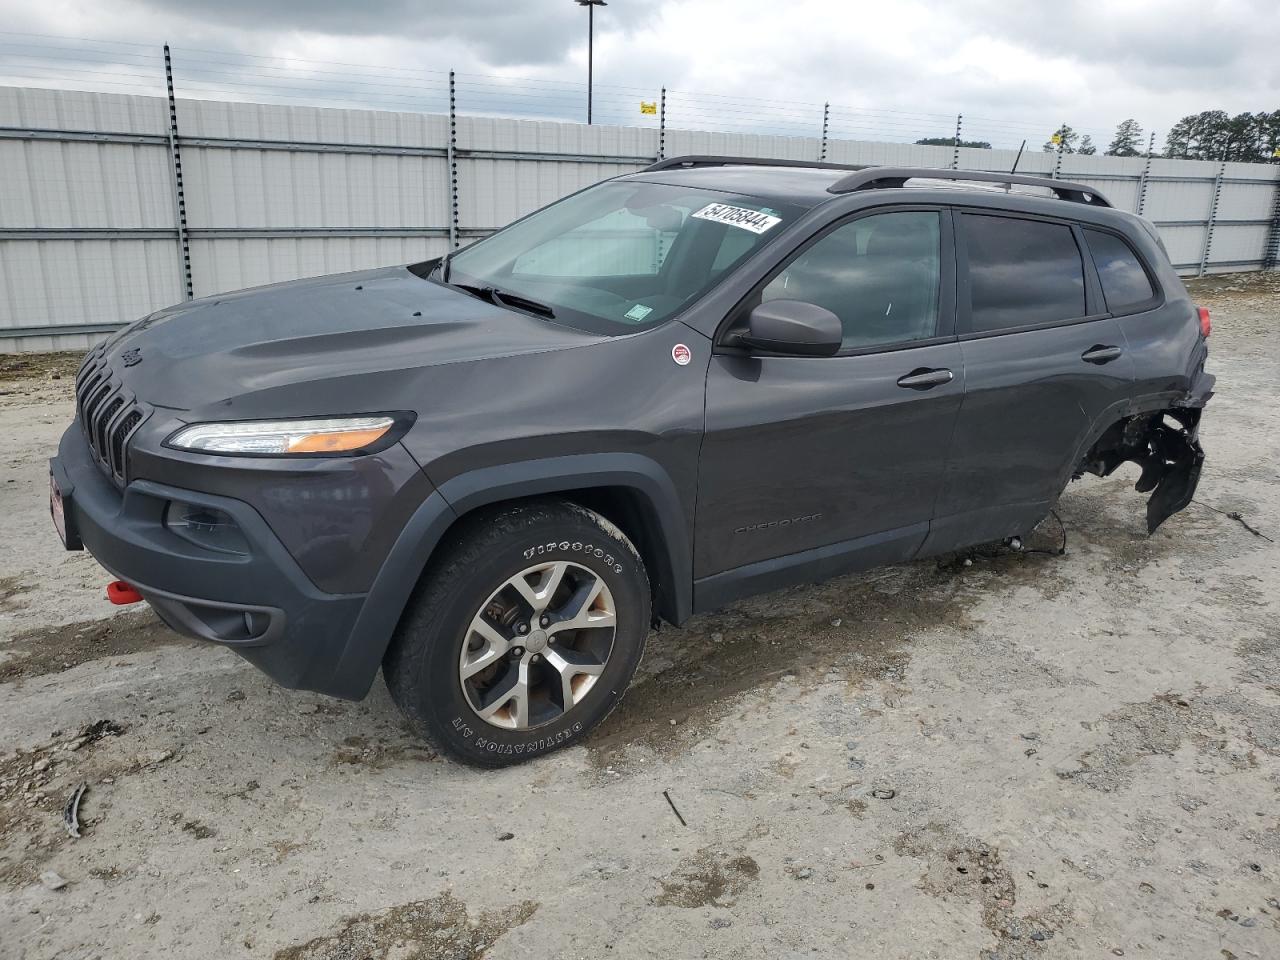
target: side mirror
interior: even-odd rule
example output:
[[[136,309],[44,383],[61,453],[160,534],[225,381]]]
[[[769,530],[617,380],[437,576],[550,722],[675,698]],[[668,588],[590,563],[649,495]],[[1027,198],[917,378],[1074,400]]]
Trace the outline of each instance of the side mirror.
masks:
[[[752,310],[748,319],[748,330],[738,335],[739,343],[776,353],[804,356],[831,356],[839,352],[843,337],[843,327],[839,318],[832,312],[818,305],[798,300],[779,299],[761,303]]]

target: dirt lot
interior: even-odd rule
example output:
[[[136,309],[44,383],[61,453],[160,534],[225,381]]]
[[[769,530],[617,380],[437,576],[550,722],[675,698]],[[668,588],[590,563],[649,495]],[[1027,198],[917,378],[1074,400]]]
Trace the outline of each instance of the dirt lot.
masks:
[[[0,587],[0,957],[530,958],[675,957],[1077,958],[1274,958],[1280,955],[1280,429],[1280,275],[1215,279],[1196,290],[1215,315],[1212,364],[1221,389],[1204,421],[1208,462],[1197,502],[1148,540],[1133,475],[1075,483],[1059,504],[1069,543],[1065,557],[987,549],[771,595],[654,635],[638,684],[606,728],[580,746],[511,771],[483,774],[438,759],[409,737],[380,683],[361,705],[279,690],[229,652],[172,637],[144,611],[111,617],[95,562],[57,550],[45,508],[46,460],[70,414],[70,362],[46,357],[0,367],[1,506],[6,526]],[[62,831],[62,804],[83,780],[81,839]]]

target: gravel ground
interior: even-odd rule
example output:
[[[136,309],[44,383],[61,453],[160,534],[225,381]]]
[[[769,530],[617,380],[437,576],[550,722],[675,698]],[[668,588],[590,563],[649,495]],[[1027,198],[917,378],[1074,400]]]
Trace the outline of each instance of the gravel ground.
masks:
[[[46,459],[68,419],[71,358],[6,358],[0,369],[1,505],[7,529],[0,580],[0,957],[529,958],[675,957],[1098,958],[1274,958],[1280,955],[1280,536],[1280,274],[1221,277],[1194,287],[1215,318],[1211,363],[1221,387],[1203,423],[1208,460],[1197,502],[1147,539],[1134,473],[1073,484],[1059,505],[1069,544],[1065,557],[987,549],[772,594],[655,634],[638,683],[604,729],[578,746],[514,770],[481,774],[438,758],[410,737],[381,685],[360,705],[277,689],[228,651],[175,638],[144,611],[111,615],[94,560],[58,550],[46,513]],[[72,841],[61,828],[62,804],[81,781],[83,837]]]

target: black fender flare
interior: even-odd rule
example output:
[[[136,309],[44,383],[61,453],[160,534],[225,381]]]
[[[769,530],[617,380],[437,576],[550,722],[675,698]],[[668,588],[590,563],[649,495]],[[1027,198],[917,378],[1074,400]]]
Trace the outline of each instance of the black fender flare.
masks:
[[[669,589],[668,614],[677,624],[692,615],[692,561],[688,519],[675,484],[666,470],[651,458],[631,453],[601,453],[561,456],[477,469],[451,478],[429,495],[410,517],[389,552],[370,589],[326,690],[349,699],[363,699],[371,686],[408,600],[440,540],[457,520],[476,509],[509,500],[588,488],[621,487],[640,495],[657,527],[659,579]]]

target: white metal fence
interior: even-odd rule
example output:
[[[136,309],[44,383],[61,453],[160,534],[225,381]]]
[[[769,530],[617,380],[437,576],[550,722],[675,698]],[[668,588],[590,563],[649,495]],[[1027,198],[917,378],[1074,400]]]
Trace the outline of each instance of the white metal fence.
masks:
[[[774,135],[609,126],[499,118],[179,99],[145,96],[0,86],[0,351],[82,349],[121,324],[184,298],[299,277],[428,258],[482,235],[539,206],[596,181],[640,168],[660,155],[705,154],[1008,171],[1017,152]],[[1156,224],[1179,271],[1190,274],[1275,267],[1280,239],[1280,166],[1272,165],[1036,153],[1023,154],[1018,172],[1048,174],[1096,185],[1116,206],[1141,213]]]

